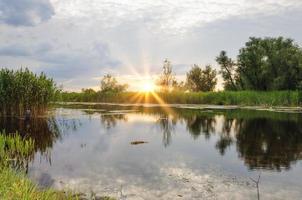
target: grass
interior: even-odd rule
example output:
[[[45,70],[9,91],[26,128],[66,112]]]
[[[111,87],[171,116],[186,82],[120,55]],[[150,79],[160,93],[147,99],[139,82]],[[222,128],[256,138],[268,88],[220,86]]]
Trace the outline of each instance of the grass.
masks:
[[[26,177],[24,170],[29,158],[30,158],[35,154],[34,141],[31,139],[24,139],[16,133],[14,134],[6,135],[3,131],[0,135],[0,178],[1,182],[0,187],[0,199],[3,200],[73,200],[82,199],[79,195],[75,194],[74,196],[71,192],[65,192],[57,191],[50,189],[41,189],[34,183]],[[99,199],[106,200],[114,200],[113,198],[107,197],[103,197]]]
[[[219,92],[182,92],[156,93],[165,103],[178,104],[201,104],[224,105],[232,105],[255,106],[302,106],[302,92],[296,91],[221,91]],[[56,100],[60,101],[71,102],[104,102],[127,103],[158,103],[158,100],[150,93],[147,98],[146,93],[138,92],[128,92],[113,94],[104,94],[97,92],[88,94],[82,93],[74,93],[76,92],[68,93],[65,92],[61,94],[59,99]]]
[[[25,140],[20,137],[17,133],[12,135],[6,135],[4,131],[0,134],[0,167],[6,167],[23,168],[26,164],[30,157],[32,157],[35,151],[34,147],[34,143],[32,139],[27,139]]]
[[[32,182],[21,172],[17,172],[14,170],[10,168],[4,167],[6,168],[1,168],[0,173],[0,178],[1,182],[0,187],[0,199],[7,200],[60,200],[77,199],[77,197],[67,194],[63,192],[58,192],[50,189],[46,190],[42,190],[40,189]]]
[[[17,133],[12,135],[6,135],[5,133],[1,133],[0,138],[0,178],[1,182],[0,187],[0,199],[7,200],[37,200],[70,199],[74,199],[71,195],[67,195],[64,193],[51,190],[41,190],[33,183],[26,177],[23,170],[26,162],[28,161],[28,157],[31,157],[34,153],[34,144],[33,140],[29,139],[24,139],[20,137]]]

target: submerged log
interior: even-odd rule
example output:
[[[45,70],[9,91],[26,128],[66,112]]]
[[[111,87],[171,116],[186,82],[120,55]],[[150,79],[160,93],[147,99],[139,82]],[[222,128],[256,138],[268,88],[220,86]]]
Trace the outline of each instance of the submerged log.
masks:
[[[140,144],[149,143],[145,141],[134,141],[129,144],[133,145],[137,145]]]

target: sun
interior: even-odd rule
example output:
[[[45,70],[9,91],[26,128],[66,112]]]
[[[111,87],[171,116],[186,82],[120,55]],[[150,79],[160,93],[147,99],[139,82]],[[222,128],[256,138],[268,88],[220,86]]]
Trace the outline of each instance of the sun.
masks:
[[[155,85],[154,83],[150,81],[151,82],[144,82],[141,88],[141,91],[144,92],[153,92],[154,91],[156,86]]]

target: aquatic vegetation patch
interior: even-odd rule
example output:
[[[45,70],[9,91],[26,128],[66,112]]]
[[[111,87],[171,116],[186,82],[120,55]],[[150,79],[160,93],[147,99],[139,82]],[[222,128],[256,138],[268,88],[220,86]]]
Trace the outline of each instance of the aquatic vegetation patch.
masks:
[[[0,178],[1,182],[0,187],[0,199],[7,200],[13,200],[11,199],[17,200],[26,199],[30,200],[34,199],[41,200],[65,200],[80,199],[68,193],[55,191],[50,189],[46,190],[42,190],[40,189],[33,183],[27,178],[23,172],[17,172],[14,170],[10,168],[3,168],[3,166],[0,170]]]
[[[71,93],[65,92],[61,94],[57,101],[70,102],[95,102],[112,103],[135,104],[163,104],[163,102],[166,104],[200,104],[223,105],[257,106],[301,106],[302,103],[301,92],[295,91],[230,91],[208,92],[187,92],[176,91],[172,92],[168,92],[164,93],[160,92],[156,92],[157,99],[151,95],[148,96],[148,98],[142,98],[136,99],[132,97],[139,96],[144,97],[146,94],[138,92],[124,92],[109,96],[106,96],[106,94],[99,93],[95,93],[95,96],[90,98],[82,98],[86,94],[73,92]],[[158,96],[161,100],[161,102],[158,101]]]
[[[53,100],[56,94],[58,94],[58,89],[53,79],[49,78],[43,73],[39,75],[35,74],[27,69],[11,70],[4,68],[0,70],[0,115],[17,115],[22,116],[28,110],[30,110],[31,114],[39,114],[43,113],[47,108],[48,104]]]
[[[25,140],[21,138],[21,136],[16,133],[12,135],[5,135],[5,133],[1,133],[0,136],[0,166],[3,167],[8,167],[12,166],[19,167],[23,167],[27,164],[28,159],[32,157],[35,151],[34,145],[34,141],[31,139],[27,139]]]
[[[26,167],[28,163],[28,159],[32,157],[35,152],[34,142],[31,138],[23,139],[18,133],[7,135],[3,132],[0,135],[0,178],[1,182],[0,187],[0,199],[7,200],[21,200],[26,199],[30,200],[34,199],[41,200],[79,200],[90,199],[78,194],[74,194],[71,192],[58,191],[50,189],[40,189],[37,185],[27,178],[25,173]],[[93,199],[110,200],[114,200],[109,197],[99,197]]]

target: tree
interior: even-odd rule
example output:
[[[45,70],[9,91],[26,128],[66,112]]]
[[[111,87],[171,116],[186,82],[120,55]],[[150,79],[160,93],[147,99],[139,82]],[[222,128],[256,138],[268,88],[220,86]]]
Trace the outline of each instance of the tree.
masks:
[[[123,92],[127,90],[128,86],[127,84],[119,84],[115,77],[109,74],[105,75],[101,81],[100,88],[101,86],[101,92],[103,93],[107,93],[109,92],[114,93],[118,93]]]
[[[166,59],[165,60],[163,66],[163,68],[162,73],[157,81],[157,84],[161,91],[171,91],[173,88],[173,82],[174,84],[176,80],[175,77],[172,72],[172,66],[170,61]]]
[[[216,62],[220,65],[220,69],[219,73],[221,74],[224,81],[223,85],[225,90],[239,90],[238,79],[239,81],[238,76],[236,72],[236,64],[232,59],[228,57],[226,51],[221,51],[220,55],[217,57],[216,58]]]
[[[189,89],[196,92],[201,91],[212,91],[214,90],[217,83],[217,77],[216,79],[217,72],[210,67],[212,66],[207,65],[203,71],[198,65],[194,64],[192,68],[187,74],[187,84]]]
[[[286,39],[282,37],[274,38],[259,38],[251,37],[250,39],[240,51],[238,57],[238,65],[237,72],[242,82],[244,89],[259,90],[296,90],[302,82],[302,49],[290,39]]]
[[[179,81],[174,80],[172,84],[173,90],[174,91],[186,91],[187,89],[187,87],[184,81],[177,82]]]
[[[87,94],[94,94],[97,92],[91,88],[87,88],[86,90],[86,88],[82,88],[81,91],[82,93]]]

